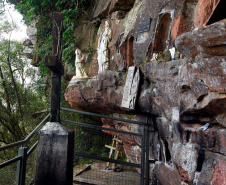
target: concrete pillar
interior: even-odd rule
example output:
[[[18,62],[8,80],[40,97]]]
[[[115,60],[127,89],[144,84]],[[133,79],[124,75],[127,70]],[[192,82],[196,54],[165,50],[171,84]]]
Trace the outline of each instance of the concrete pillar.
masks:
[[[74,131],[67,128],[57,122],[48,122],[39,132],[39,140],[37,152],[37,161],[36,172],[35,185],[72,185],[73,181],[73,162],[74,140]]]

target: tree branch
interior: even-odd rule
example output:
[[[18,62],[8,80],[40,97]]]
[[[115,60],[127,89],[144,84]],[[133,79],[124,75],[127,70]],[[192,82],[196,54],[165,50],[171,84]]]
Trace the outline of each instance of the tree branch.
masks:
[[[9,95],[7,87],[5,81],[1,67],[0,65],[0,76],[2,80],[3,88],[5,93],[6,99],[7,108],[10,113],[11,113],[11,109]]]

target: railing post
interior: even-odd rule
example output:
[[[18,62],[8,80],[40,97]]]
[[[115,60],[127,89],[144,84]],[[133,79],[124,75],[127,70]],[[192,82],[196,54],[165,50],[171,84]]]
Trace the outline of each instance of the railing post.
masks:
[[[143,126],[145,127],[145,138],[146,138],[145,140],[146,144],[145,149],[146,147],[146,153],[145,157],[146,161],[145,174],[145,185],[148,185],[149,183],[149,148],[150,144],[149,140],[150,142],[149,133],[149,126],[147,125]]]
[[[27,148],[25,147],[20,147],[18,150],[18,155],[21,156],[21,161],[20,159],[17,163],[17,172],[16,181],[16,185],[25,185],[26,171],[27,154]]]
[[[143,126],[143,134],[141,144],[142,145],[141,152],[141,180],[140,184],[143,185],[144,185],[144,181],[145,175],[144,176],[145,172],[145,126]]]

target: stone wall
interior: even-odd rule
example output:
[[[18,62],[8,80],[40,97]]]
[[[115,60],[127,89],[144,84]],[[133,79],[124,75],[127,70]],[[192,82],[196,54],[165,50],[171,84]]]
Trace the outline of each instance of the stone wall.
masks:
[[[226,42],[226,18],[210,25],[205,25],[215,12],[217,6],[220,1],[186,0],[179,1],[175,0],[138,0],[134,1],[114,0],[98,0],[93,8],[93,23],[97,29],[101,28],[106,20],[109,20],[112,31],[112,39],[108,46],[110,57],[110,68],[98,75],[97,57],[94,52],[88,67],[90,78],[89,80],[75,83],[71,81],[65,93],[65,98],[73,108],[108,114],[117,114],[117,116],[137,120],[150,120],[150,127],[156,131],[150,134],[150,159],[155,159],[156,163],[151,168],[158,181],[163,185],[190,184],[217,184],[226,184],[226,127],[226,52],[225,48]],[[121,105],[128,67],[134,65],[139,67],[141,72],[141,78],[136,105],[134,110],[123,109]],[[129,138],[120,137],[124,143],[124,149],[128,159],[134,162],[140,157],[140,142]],[[160,55],[175,45],[176,50],[181,56],[172,61],[166,57],[151,60],[154,51]],[[112,127],[123,130],[128,130],[130,126],[121,124],[115,121],[102,120],[105,127]],[[150,20],[151,24],[145,31],[138,32],[144,20]],[[95,38],[91,33],[96,48],[98,39],[101,35],[97,34]],[[207,130],[201,129],[206,123],[210,124]],[[163,19],[166,14],[167,19]]]

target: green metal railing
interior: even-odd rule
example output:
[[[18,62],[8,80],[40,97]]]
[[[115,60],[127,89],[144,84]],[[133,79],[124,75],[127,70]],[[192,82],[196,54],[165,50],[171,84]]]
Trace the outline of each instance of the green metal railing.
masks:
[[[28,150],[28,148],[24,146],[28,143],[28,141],[35,135],[33,134],[37,133],[44,124],[50,117],[50,114],[48,114],[33,131],[23,140],[9,144],[5,145],[0,147],[0,152],[5,150],[14,148],[20,146],[18,150],[18,156],[15,157],[11,159],[0,164],[0,169],[1,169],[10,165],[16,162],[17,162],[16,179],[16,185],[25,185],[26,177],[26,169],[27,161],[28,157],[32,154],[36,147],[38,143],[38,141],[35,142],[32,147]]]
[[[138,133],[119,130],[111,128],[106,128],[101,126],[85,123],[78,122],[74,121],[61,119],[60,122],[88,128],[98,130],[104,130],[122,134],[130,135],[136,137],[141,137],[141,159],[140,163],[135,163],[117,160],[99,156],[84,153],[76,152],[73,154],[78,157],[82,157],[99,160],[101,161],[114,163],[116,164],[120,164],[137,168],[141,169],[140,184],[143,185],[147,185],[149,178],[148,179],[149,173],[149,164],[153,162],[149,160],[149,132],[154,132],[154,130],[150,130],[149,125],[146,123],[130,120],[119,118],[88,112],[65,108],[60,108],[61,111],[65,111],[70,112],[82,114],[84,115],[97,117],[102,118],[139,125],[142,129],[142,133]],[[48,114],[32,132],[23,140],[0,147],[0,152],[3,151],[20,146],[18,150],[18,155],[11,159],[0,164],[0,170],[8,166],[17,162],[16,173],[16,185],[25,185],[26,179],[26,172],[27,168],[28,158],[34,151],[39,141],[36,141],[30,149],[25,146],[28,142],[40,129],[46,122],[50,118],[50,114]],[[75,183],[81,184],[85,184],[78,181]]]
[[[154,163],[156,161],[149,160],[149,132],[154,132],[154,130],[150,130],[148,123],[140,122],[132,120],[125,119],[114,117],[112,117],[105,115],[94,113],[65,108],[60,108],[60,110],[70,112],[96,117],[119,121],[122,122],[133,124],[141,126],[142,130],[142,133],[129,132],[127,131],[119,130],[112,128],[106,128],[104,127],[91,124],[78,122],[74,121],[61,119],[60,122],[74,125],[93,129],[98,130],[102,130],[114,132],[132,136],[140,137],[141,139],[141,161],[139,164],[135,163],[122,161],[98,156],[79,152],[75,152],[74,155],[75,156],[93,159],[101,161],[114,163],[116,164],[120,164],[133,167],[138,168],[141,170],[140,179],[140,184],[143,185],[148,185],[149,183],[149,165],[150,163]],[[78,181],[74,181],[74,183],[79,184],[88,184],[83,182]]]

